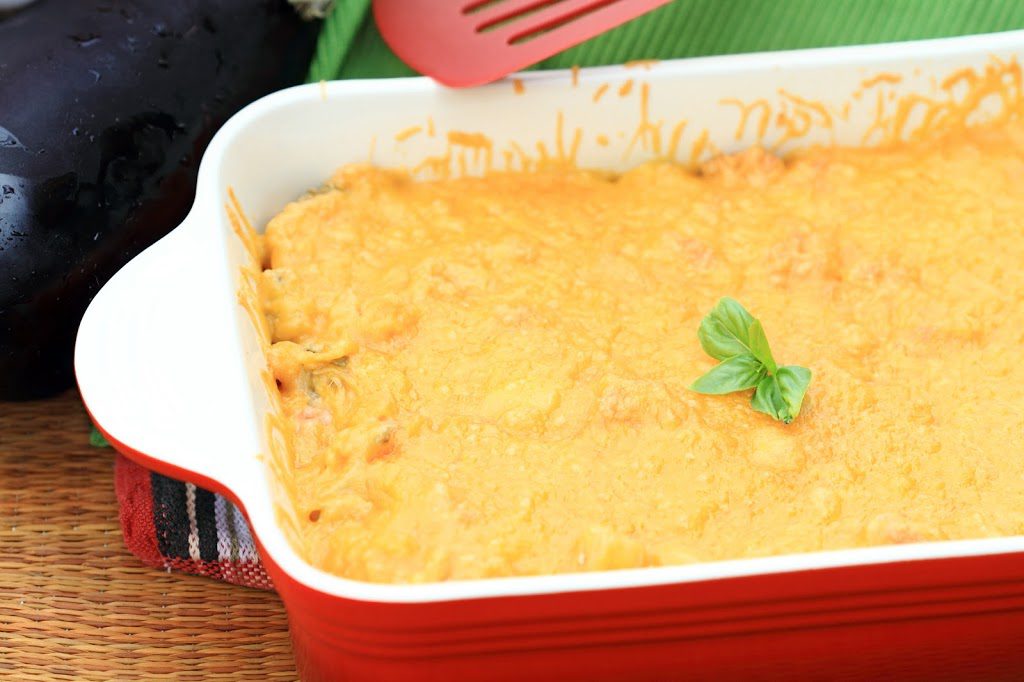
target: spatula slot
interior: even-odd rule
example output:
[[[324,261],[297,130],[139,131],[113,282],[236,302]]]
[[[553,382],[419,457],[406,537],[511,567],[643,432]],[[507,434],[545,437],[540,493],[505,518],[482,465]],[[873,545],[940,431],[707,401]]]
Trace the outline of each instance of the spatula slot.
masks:
[[[596,0],[592,3],[571,9],[567,13],[549,18],[525,30],[510,36],[507,42],[511,45],[518,45],[528,42],[578,20],[584,17],[621,1],[622,0]],[[558,4],[566,0],[557,0]]]
[[[485,10],[495,5],[505,2],[507,0],[474,0],[463,6],[461,10],[462,14],[467,15],[474,14]]]
[[[496,11],[486,16],[481,16],[482,22],[476,27],[476,32],[483,33],[492,31],[526,19],[531,16],[563,3],[568,0],[500,0],[496,2],[492,2],[486,9],[493,7]]]

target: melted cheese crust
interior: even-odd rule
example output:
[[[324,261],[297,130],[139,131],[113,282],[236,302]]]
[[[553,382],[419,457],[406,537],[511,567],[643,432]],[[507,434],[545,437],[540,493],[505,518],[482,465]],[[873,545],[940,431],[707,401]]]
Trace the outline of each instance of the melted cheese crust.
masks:
[[[818,149],[783,162],[757,149],[712,161],[695,174],[675,165],[646,165],[618,177],[569,169],[425,182],[367,167],[345,167],[324,189],[287,206],[267,227],[260,295],[272,332],[271,364],[293,440],[286,483],[302,520],[302,552],[315,566],[350,578],[380,582],[414,582],[648,566],[935,539],[1000,536],[1024,532],[1024,362],[1024,127],[1015,124],[963,132],[937,140],[873,150]],[[697,343],[698,322],[722,295],[734,296],[762,321],[779,362],[809,366],[815,374],[801,416],[787,427],[749,408],[749,393],[703,397],[686,387],[714,364]]]

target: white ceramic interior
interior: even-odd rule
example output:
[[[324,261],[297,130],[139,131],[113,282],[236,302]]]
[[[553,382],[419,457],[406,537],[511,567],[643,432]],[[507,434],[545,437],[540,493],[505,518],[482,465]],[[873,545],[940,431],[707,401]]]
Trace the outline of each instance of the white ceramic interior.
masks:
[[[899,94],[914,92],[935,95],[940,80],[961,67],[983,68],[994,57],[1007,61],[1024,56],[1024,31],[944,40],[694,59],[646,65],[524,74],[519,88],[511,80],[468,91],[447,90],[426,79],[364,80],[303,85],[262,98],[232,118],[214,138],[203,158],[194,208],[181,226],[128,264],[99,293],[80,324],[75,368],[83,398],[97,423],[123,445],[174,467],[221,483],[240,501],[265,548],[294,579],[325,593],[363,600],[416,602],[658,584],[812,568],[1024,550],[1024,537],[933,543],[825,552],[659,568],[534,577],[460,581],[415,586],[368,584],[333,576],[309,566],[294,551],[275,522],[274,503],[263,460],[267,398],[256,374],[265,365],[250,322],[237,302],[238,271],[248,257],[226,219],[227,188],[233,188],[250,220],[260,229],[286,203],[324,180],[343,163],[370,160],[384,166],[409,165],[446,150],[448,131],[483,132],[493,141],[495,167],[503,167],[503,150],[512,140],[532,154],[542,142],[549,154],[569,153],[575,128],[583,128],[576,161],[585,166],[619,169],[656,157],[653,139],[633,141],[633,153],[627,153],[640,113],[642,85],[649,85],[648,121],[660,122],[661,153],[666,152],[671,132],[682,118],[688,120],[675,157],[686,162],[702,129],[719,150],[732,151],[755,143],[753,118],[737,140],[739,109],[723,99],[764,100],[783,109],[792,95],[830,103],[838,113],[845,101],[853,104],[846,117],[783,146],[782,150],[814,142],[859,145],[874,116],[874,94],[850,100],[866,80],[882,73],[898,74],[902,82],[879,85]],[[456,147],[451,166],[479,172],[471,150]],[[596,89],[607,83],[603,98],[595,104]],[[606,147],[597,142],[597,133],[608,135]],[[771,126],[765,143],[781,133]],[[415,132],[420,131],[402,142],[395,135]],[[427,134],[432,119],[436,136]]]

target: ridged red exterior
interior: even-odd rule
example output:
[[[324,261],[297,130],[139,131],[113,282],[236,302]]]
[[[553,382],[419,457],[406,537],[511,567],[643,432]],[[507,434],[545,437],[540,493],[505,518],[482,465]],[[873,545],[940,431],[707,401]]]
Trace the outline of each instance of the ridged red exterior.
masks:
[[[1024,555],[1018,554],[895,563],[627,589],[421,604],[373,604],[326,596],[294,582],[264,552],[263,557],[288,610],[297,661],[304,680],[528,680],[532,682],[580,680],[744,680],[817,679],[1024,680]]]

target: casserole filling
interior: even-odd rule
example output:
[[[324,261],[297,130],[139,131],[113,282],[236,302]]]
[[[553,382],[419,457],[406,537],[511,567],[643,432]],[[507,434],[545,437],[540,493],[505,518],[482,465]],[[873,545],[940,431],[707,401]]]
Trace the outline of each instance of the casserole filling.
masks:
[[[1024,491],[1020,439],[1024,429],[1024,270],[1024,128],[1014,123],[879,149],[814,149],[782,161],[758,148],[716,159],[694,172],[669,164],[648,164],[619,176],[566,168],[419,182],[402,173],[357,166],[343,168],[321,189],[287,206],[266,228],[260,296],[273,341],[269,357],[292,441],[283,480],[300,515],[302,555],[319,568],[354,579],[400,583],[664,565],[893,543],[1024,533]],[[762,321],[776,355],[809,367],[814,374],[800,417],[788,426],[750,409],[749,392],[704,396],[687,387],[714,364],[695,337],[701,319],[722,295],[736,297]]]

